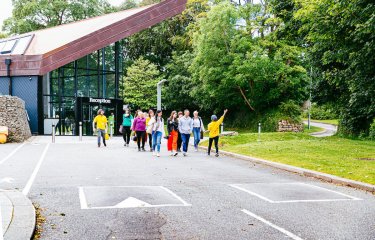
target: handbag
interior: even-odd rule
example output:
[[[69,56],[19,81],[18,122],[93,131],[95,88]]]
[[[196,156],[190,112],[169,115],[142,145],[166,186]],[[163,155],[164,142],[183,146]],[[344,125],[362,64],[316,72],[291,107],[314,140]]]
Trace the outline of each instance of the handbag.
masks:
[[[119,130],[120,133],[123,133],[123,125],[120,125]]]
[[[202,131],[200,131],[200,139],[202,140],[204,137],[204,132]]]
[[[134,139],[132,140],[136,142],[137,140],[137,136],[135,132],[134,131],[134,135],[132,139]]]
[[[109,140],[110,138],[108,133],[105,133],[105,140]]]

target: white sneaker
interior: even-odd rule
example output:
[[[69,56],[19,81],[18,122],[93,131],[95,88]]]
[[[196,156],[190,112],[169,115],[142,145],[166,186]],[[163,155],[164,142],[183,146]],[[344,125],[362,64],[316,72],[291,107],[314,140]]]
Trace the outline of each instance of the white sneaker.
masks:
[[[151,154],[154,156],[156,156],[156,152],[155,151]]]
[[[195,148],[195,152],[199,151],[198,150],[198,148]]]
[[[159,151],[157,154],[157,157],[160,157]]]
[[[170,156],[174,156],[174,152],[172,150]]]
[[[178,154],[178,152],[176,152],[172,155],[175,156],[179,155]]]

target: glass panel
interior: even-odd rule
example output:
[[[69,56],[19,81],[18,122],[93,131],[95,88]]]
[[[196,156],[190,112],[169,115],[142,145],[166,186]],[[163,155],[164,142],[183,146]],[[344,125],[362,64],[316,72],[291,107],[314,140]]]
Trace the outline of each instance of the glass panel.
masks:
[[[115,98],[115,74],[106,74],[106,98]]]

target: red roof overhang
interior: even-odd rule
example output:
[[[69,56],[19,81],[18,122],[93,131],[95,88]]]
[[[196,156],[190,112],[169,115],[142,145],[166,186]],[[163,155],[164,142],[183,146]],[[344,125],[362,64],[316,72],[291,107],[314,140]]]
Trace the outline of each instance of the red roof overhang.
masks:
[[[166,19],[181,13],[185,9],[187,0],[167,0],[152,6],[140,12],[134,14],[103,28],[88,34],[61,47],[47,53],[39,55],[4,55],[0,56],[0,76],[6,76],[7,72],[5,63],[5,59],[9,58],[13,61],[10,66],[11,76],[39,75],[43,75],[58,68],[118,41],[143,30],[149,27],[157,24]]]

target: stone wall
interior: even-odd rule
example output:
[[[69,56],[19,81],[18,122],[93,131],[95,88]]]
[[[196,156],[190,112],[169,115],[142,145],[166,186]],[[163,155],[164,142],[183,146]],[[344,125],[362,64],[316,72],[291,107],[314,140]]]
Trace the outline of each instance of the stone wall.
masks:
[[[303,130],[303,123],[290,123],[289,121],[285,120],[280,120],[278,124],[277,132],[302,132]]]
[[[21,142],[27,140],[31,135],[30,127],[29,125],[25,108],[25,102],[18,97],[8,96],[0,96],[0,126],[6,126],[9,128],[9,132],[8,141],[13,142]]]

